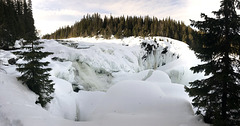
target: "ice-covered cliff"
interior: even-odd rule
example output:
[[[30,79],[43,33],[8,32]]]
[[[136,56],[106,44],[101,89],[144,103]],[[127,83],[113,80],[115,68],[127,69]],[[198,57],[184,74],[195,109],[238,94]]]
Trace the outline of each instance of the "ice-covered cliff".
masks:
[[[77,86],[86,90],[99,90],[103,91],[108,89],[115,81],[118,75],[124,73],[135,73],[139,72],[143,70],[152,69],[159,69],[165,71],[175,83],[188,84],[188,81],[192,81],[192,72],[188,69],[199,61],[195,58],[194,54],[188,47],[185,43],[175,40],[167,38],[162,37],[148,38],[138,38],[130,37],[122,40],[118,39],[104,40],[106,39],[82,38],[76,38],[64,40],[45,40],[45,50],[53,52],[55,53],[50,57],[56,60],[51,64],[54,69],[52,75],[65,80]]]

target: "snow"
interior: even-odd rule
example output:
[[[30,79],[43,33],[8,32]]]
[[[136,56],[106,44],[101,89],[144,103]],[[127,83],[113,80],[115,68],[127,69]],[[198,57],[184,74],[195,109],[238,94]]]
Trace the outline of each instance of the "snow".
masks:
[[[196,79],[204,78],[203,74],[194,74],[188,69],[191,67],[201,63],[187,45],[179,41],[164,37],[159,37],[149,38],[130,37],[122,39],[113,39],[108,40],[100,38],[74,38],[57,41],[53,40],[44,40],[44,50],[53,52],[54,54],[42,60],[51,62],[49,66],[52,70],[50,79],[52,79],[55,84],[54,98],[50,104],[44,110],[40,105],[34,104],[38,96],[32,92],[24,85],[15,78],[21,74],[16,71],[16,66],[8,64],[8,60],[17,57],[9,51],[0,50],[0,126],[36,126],[75,126],[79,125],[84,126],[120,126],[124,125],[129,126],[135,125],[142,126],[154,126],[158,125],[171,126],[205,126],[200,117],[195,116],[191,104],[191,99],[184,90],[184,85],[189,85],[187,83]],[[154,53],[151,53],[145,61],[141,58],[147,53],[140,46],[141,42],[153,43],[154,38],[156,39],[159,46]],[[80,90],[77,92],[73,92],[73,84],[77,86]],[[164,54],[160,53],[167,47],[168,51]],[[20,41],[17,41],[16,47],[21,46]]]
[[[188,126],[197,125],[204,125],[200,122],[196,121],[196,117],[193,116],[193,111],[187,96],[183,89],[183,85],[177,85],[167,82],[169,78],[165,76],[161,76],[160,78],[156,76],[151,76],[148,81],[140,81],[132,80],[122,81],[116,84],[109,89],[106,93],[106,95],[99,106],[95,109],[93,116],[93,120],[103,120],[101,125],[114,125],[118,126],[125,125],[142,125],[140,126],[149,125],[156,125],[158,124],[170,126],[184,125]],[[160,76],[163,72],[157,71],[152,74],[155,75],[160,73]],[[161,80],[165,80],[166,82],[160,84]],[[174,91],[168,91],[172,89]]]
[[[76,116],[76,100],[74,99],[75,95],[75,93],[73,92],[71,83],[68,82],[62,79],[54,78],[55,79],[51,79],[57,84],[54,85],[55,91],[55,95],[53,100],[49,106],[48,110],[52,113],[57,116],[62,117],[66,119],[73,120],[75,120]]]
[[[16,58],[17,57],[10,52],[2,50],[0,50],[0,65],[4,65],[8,64],[8,60],[12,58]]]

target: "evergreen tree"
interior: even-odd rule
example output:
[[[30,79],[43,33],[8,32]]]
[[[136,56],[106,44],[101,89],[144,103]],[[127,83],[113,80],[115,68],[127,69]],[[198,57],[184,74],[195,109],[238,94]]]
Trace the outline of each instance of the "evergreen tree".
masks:
[[[29,1],[27,3],[26,0],[24,0],[24,16],[25,20],[24,18],[25,28],[25,34],[24,39],[28,40],[30,36],[30,38],[36,37],[35,36],[35,29],[33,16],[32,11],[32,4],[31,0],[27,0]]]
[[[14,6],[13,1],[9,0],[7,0],[9,3],[8,8],[12,11],[11,14],[7,15],[5,14],[6,18],[8,15],[9,19],[15,20],[10,23],[5,23],[3,24],[8,26],[5,28],[10,31],[10,35],[17,37],[23,37],[27,40],[24,44],[23,50],[15,53],[21,56],[19,57],[23,59],[24,63],[18,63],[17,66],[17,71],[18,71],[23,74],[17,79],[21,80],[23,84],[28,86],[29,89],[36,93],[39,97],[36,103],[40,103],[42,107],[45,107],[48,102],[54,97],[50,96],[50,94],[54,92],[54,90],[52,80],[48,80],[50,75],[48,72],[52,69],[45,67],[50,63],[48,62],[42,62],[41,59],[46,57],[53,53],[47,52],[42,52],[41,49],[44,48],[39,45],[43,42],[36,41],[37,37],[35,32],[34,21],[32,13],[32,7],[31,0],[25,1],[27,0],[24,0],[22,5],[20,1],[16,1],[15,5]],[[13,26],[21,24],[22,23],[23,23],[24,27],[14,27],[19,30],[14,34],[13,34],[15,30],[16,29],[12,29]],[[19,34],[16,34],[22,32],[20,31],[25,32],[21,34],[22,36]],[[2,37],[6,38],[6,35]]]
[[[36,41],[29,39],[23,44],[26,45],[22,48],[26,51],[15,52],[19,55],[21,59],[22,57],[25,62],[26,63],[18,63],[17,66],[18,66],[17,71],[19,71],[22,75],[17,79],[22,81],[22,84],[27,85],[29,89],[36,93],[39,97],[35,104],[40,103],[42,107],[45,107],[48,102],[53,98],[51,95],[54,91],[52,80],[49,80],[50,73],[49,75],[48,71],[52,70],[50,68],[46,68],[44,67],[48,66],[49,62],[42,62],[41,59],[47,57],[47,56],[53,54],[49,52],[42,52],[41,49],[44,48],[39,45],[43,42]]]
[[[34,37],[35,29],[34,24],[34,20],[32,14],[32,4],[31,0],[28,0],[28,2],[25,0],[0,0],[0,48],[3,49],[11,49],[10,47],[14,46],[16,40],[21,38],[28,39],[27,37]]]
[[[221,0],[221,5],[219,10],[213,12],[216,16],[216,18],[211,18],[204,14],[200,14],[206,20],[202,21],[192,21],[192,25],[196,27],[200,30],[198,35],[199,41],[193,46],[193,50],[195,51],[198,58],[205,62],[204,64],[196,66],[191,68],[195,73],[200,72],[205,72],[205,75],[209,75],[209,78],[195,81],[190,83],[190,87],[185,87],[190,96],[194,96],[193,102],[193,106],[198,108],[197,114],[202,114],[205,122],[210,123],[216,126],[239,126],[240,122],[240,68],[239,70],[240,62],[239,58],[237,54],[239,55],[240,39],[239,31],[240,23],[240,18],[235,9],[239,9],[240,1],[238,0]]]
[[[103,20],[97,12],[96,14],[84,16],[83,17],[79,22],[77,22],[72,26],[70,28],[66,27],[62,27],[55,31],[54,33],[43,36],[43,38],[48,39],[62,39],[68,37],[78,37],[97,36],[101,35],[105,38],[110,38],[112,34],[113,35],[117,38],[129,37],[130,36],[136,36],[134,37],[141,36],[143,37],[148,36],[162,36],[169,37],[183,41],[188,43],[192,43],[194,39],[190,34],[194,34],[195,33],[191,28],[187,26],[183,23],[178,21],[178,22],[169,18],[163,20],[159,20],[155,17],[151,18],[148,16],[144,17],[128,16],[125,18],[124,16],[118,17],[114,17],[110,16],[109,19],[106,15]],[[187,29],[191,30],[191,31],[186,33],[186,30]]]
[[[12,46],[13,46],[16,39],[16,12],[15,10],[13,1],[9,0],[4,1],[4,0],[3,1],[4,7],[3,16],[2,14],[3,18],[3,22],[1,22],[0,23],[2,23],[2,29],[3,27],[2,32],[3,32],[1,37],[3,41],[1,42],[0,43],[3,43],[3,49],[8,49]],[[1,24],[0,25],[1,27]]]

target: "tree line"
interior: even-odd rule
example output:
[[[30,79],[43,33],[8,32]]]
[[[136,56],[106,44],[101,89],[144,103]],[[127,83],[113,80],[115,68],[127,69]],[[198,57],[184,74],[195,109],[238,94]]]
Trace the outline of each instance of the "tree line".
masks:
[[[25,1],[27,0],[0,0],[0,49],[9,49],[13,46],[14,46],[16,40],[21,38],[28,39],[29,36],[34,37],[35,35],[35,30],[34,21],[32,13],[32,4],[31,0]]]
[[[150,36],[163,36],[172,38],[189,43],[193,43],[193,35],[195,32],[190,26],[186,26],[183,22],[173,20],[170,17],[162,20],[157,19],[159,18],[146,16],[145,17],[129,16],[123,16],[117,17],[109,16],[111,17],[104,16],[104,18],[101,18],[100,14],[96,13],[92,15],[88,14],[82,18],[82,19],[71,26],[62,27],[55,31],[54,33],[45,35],[42,37],[45,39],[60,39],[74,37],[100,36],[104,38],[110,38],[113,34],[116,38],[120,38],[132,36],[138,37],[137,36],[147,37]]]

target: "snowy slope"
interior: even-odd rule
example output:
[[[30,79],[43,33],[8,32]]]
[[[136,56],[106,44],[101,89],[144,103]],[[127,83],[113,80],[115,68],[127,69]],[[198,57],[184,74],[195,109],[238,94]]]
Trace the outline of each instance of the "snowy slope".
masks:
[[[175,40],[163,37],[155,37],[159,46],[154,53],[149,54],[146,60],[142,59],[146,52],[139,43],[143,42],[152,43],[154,39],[146,38],[146,39],[130,37],[131,38],[104,40],[106,39],[84,38],[75,38],[57,41],[53,40],[44,40],[44,50],[54,52],[54,54],[44,59],[51,62],[50,66],[53,70],[51,72],[51,78],[55,84],[55,89],[54,98],[47,108],[43,109],[35,103],[37,96],[15,79],[20,74],[15,71],[15,66],[7,63],[8,59],[17,57],[10,52],[1,50],[0,51],[0,126],[66,126],[75,126],[79,125],[84,126],[120,126],[124,125],[129,126],[135,125],[142,126],[154,126],[158,125],[169,126],[205,126],[199,117],[194,116],[192,107],[190,103],[191,100],[184,91],[184,87],[188,82],[196,79],[203,78],[202,74],[195,75],[188,69],[200,62],[186,44]],[[72,85],[82,90],[78,92],[73,91]],[[167,47],[167,53],[161,53]]]

